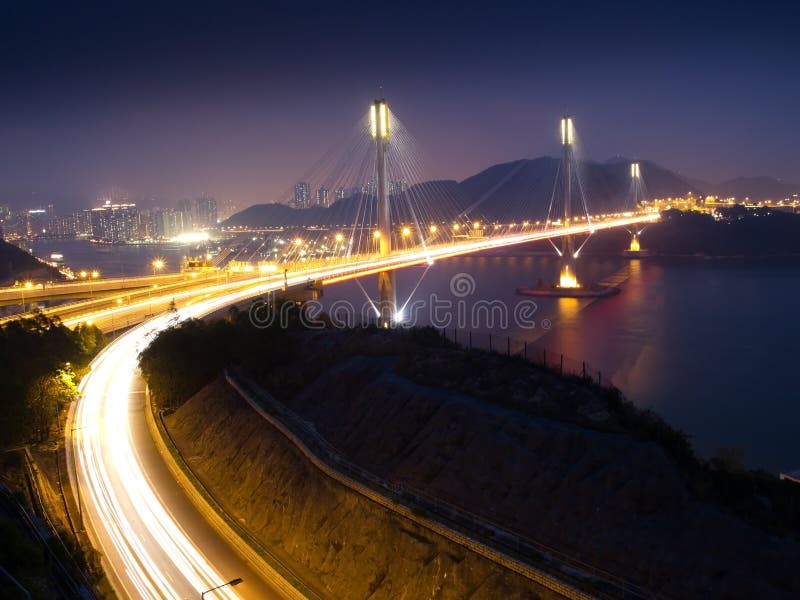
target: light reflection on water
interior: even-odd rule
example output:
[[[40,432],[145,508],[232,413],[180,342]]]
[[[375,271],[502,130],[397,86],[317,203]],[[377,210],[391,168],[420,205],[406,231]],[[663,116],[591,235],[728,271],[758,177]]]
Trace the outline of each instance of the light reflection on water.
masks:
[[[800,336],[800,322],[795,315],[795,299],[800,297],[800,263],[793,261],[779,265],[744,261],[664,261],[655,259],[635,260],[582,256],[577,273],[583,282],[600,281],[626,267],[631,272],[619,295],[601,300],[536,298],[536,329],[491,327],[494,334],[544,344],[550,357],[560,353],[609,377],[636,405],[655,409],[673,425],[690,433],[700,454],[707,455],[722,446],[741,446],[749,463],[773,471],[800,468],[800,437],[796,433],[800,418],[800,396],[795,375]],[[524,299],[515,293],[516,288],[555,280],[559,265],[555,257],[520,253],[464,256],[437,262],[428,272],[413,297],[428,302],[433,298],[462,302],[468,313],[477,300],[499,300],[511,308]],[[108,247],[102,252],[84,242],[50,242],[37,248],[39,254],[61,251],[76,268],[100,268],[105,275],[146,274],[155,255],[165,257],[168,271],[176,270],[187,249],[174,247]],[[366,303],[363,293],[353,281],[325,287],[324,306],[345,299],[359,307]],[[398,272],[398,301],[404,302],[425,269],[421,267]],[[450,288],[451,279],[462,272],[470,275],[476,284],[473,294],[455,299]],[[375,297],[376,277],[361,279],[364,290]],[[429,324],[428,311],[420,310],[418,324]],[[553,323],[547,331],[540,326],[545,318]]]
[[[145,245],[122,245],[118,246],[95,244],[82,240],[68,240],[62,241],[47,240],[30,243],[35,255],[45,260],[49,260],[50,254],[56,252],[63,254],[66,265],[76,271],[98,269],[104,277],[122,277],[151,274],[153,259],[160,258],[164,260],[165,266],[162,273],[179,272],[182,259],[186,256],[193,256],[201,252],[202,248],[188,245],[161,244]]]
[[[777,471],[800,467],[800,436],[795,435],[800,421],[800,401],[795,374],[800,328],[792,298],[800,297],[800,263],[773,265],[739,261],[666,261],[648,259],[630,262],[630,276],[619,295],[594,301],[538,298],[538,317],[552,320],[551,330],[493,329],[496,335],[532,340],[547,347],[548,356],[557,353],[587,363],[607,376],[638,406],[655,409],[673,425],[692,435],[697,452],[708,457],[717,447],[741,446],[750,465]],[[559,266],[553,257],[488,255],[454,258],[434,264],[415,294],[415,298],[452,298],[449,287],[452,276],[468,272],[475,280],[475,294],[463,300],[498,299],[512,306],[522,298],[514,293],[516,288],[554,279]],[[579,275],[583,281],[599,281],[627,265],[624,259],[585,257],[579,265]],[[363,303],[363,294],[354,283],[348,282],[325,288],[324,305],[341,298]],[[422,269],[411,269],[398,273],[399,297],[404,299],[416,283]],[[373,278],[361,281],[366,291],[374,295],[377,286]]]

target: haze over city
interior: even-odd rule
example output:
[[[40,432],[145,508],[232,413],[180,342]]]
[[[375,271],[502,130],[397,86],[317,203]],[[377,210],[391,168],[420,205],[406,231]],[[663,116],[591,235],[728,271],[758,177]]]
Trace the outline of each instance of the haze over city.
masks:
[[[287,201],[287,192],[317,158],[348,135],[373,97],[386,96],[425,152],[421,160],[427,178],[462,179],[496,163],[552,153],[553,123],[563,112],[578,115],[585,157],[601,161],[616,155],[652,160],[687,177],[715,182],[738,176],[765,175],[800,182],[797,120],[789,118],[800,100],[800,82],[793,76],[800,43],[787,5],[732,3],[570,3],[462,3],[455,5],[368,3],[364,5],[225,3],[216,2],[121,5],[91,2],[79,6],[18,4],[6,8],[0,30],[0,66],[5,90],[0,101],[0,134],[6,149],[0,165],[0,202],[19,208],[54,202],[59,210],[87,207],[113,187],[124,189],[141,206],[209,193],[243,208],[257,202]]]
[[[0,22],[0,584],[2,600],[418,600],[723,600],[800,599],[800,407],[797,378],[800,278],[800,40],[795,9],[771,2],[393,2],[197,2],[31,2],[5,7]]]

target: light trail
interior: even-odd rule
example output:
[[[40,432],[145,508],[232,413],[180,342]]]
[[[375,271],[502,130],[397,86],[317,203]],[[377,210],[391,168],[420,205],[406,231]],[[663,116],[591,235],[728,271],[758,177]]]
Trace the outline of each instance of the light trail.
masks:
[[[133,393],[138,354],[156,334],[182,320],[201,316],[253,295],[249,289],[209,299],[181,310],[176,314],[163,315],[150,320],[124,334],[112,343],[93,361],[90,373],[82,380],[81,395],[74,414],[73,428],[77,435],[72,438],[79,489],[85,508],[85,517],[91,524],[95,540],[105,555],[106,564],[112,569],[119,593],[130,598],[158,599],[195,598],[203,591],[230,579],[230,574],[222,574],[210,564],[195,541],[189,538],[154,489],[137,452],[133,439],[130,416],[134,408]],[[232,588],[221,588],[215,597],[233,599],[239,597]],[[281,284],[271,283],[276,289]]]
[[[157,333],[185,319],[202,317],[227,306],[283,287],[301,285],[310,280],[321,280],[326,283],[359,277],[387,269],[396,269],[440,259],[562,235],[587,233],[591,231],[654,221],[658,216],[646,215],[603,221],[554,230],[522,233],[407,251],[383,258],[372,257],[298,270],[286,275],[269,276],[248,285],[241,282],[211,285],[202,290],[209,296],[194,299],[192,304],[150,319],[123,334],[107,346],[93,362],[81,385],[81,396],[74,411],[72,445],[78,489],[95,543],[103,553],[106,564],[113,572],[116,590],[122,597],[150,599],[195,598],[203,591],[230,579],[233,574],[220,572],[200,549],[200,542],[190,537],[159,495],[134,440],[131,415],[143,403],[135,389],[138,354]],[[234,588],[221,588],[216,593],[218,598],[239,598]],[[68,326],[87,320],[85,315],[64,321]],[[195,290],[173,295],[177,298],[188,298],[199,293]],[[126,308],[112,308],[103,314],[113,314]]]
[[[87,513],[109,564],[126,593],[130,598],[190,598],[226,579],[209,564],[195,545],[188,539],[154,491],[137,457],[129,420],[138,349],[151,334],[169,325],[166,317],[157,317],[118,339],[95,362],[81,389],[82,397],[75,414],[74,427],[79,435],[73,440],[80,486]],[[236,598],[229,590],[220,590],[219,597]]]

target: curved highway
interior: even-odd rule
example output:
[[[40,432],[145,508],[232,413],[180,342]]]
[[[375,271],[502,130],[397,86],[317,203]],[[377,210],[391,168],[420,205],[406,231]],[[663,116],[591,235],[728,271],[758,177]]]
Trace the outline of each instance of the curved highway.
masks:
[[[155,334],[180,320],[203,316],[229,305],[283,287],[283,277],[273,277],[245,287],[240,284],[210,285],[202,296],[184,291],[186,306],[151,319],[119,336],[93,361],[90,373],[84,378],[70,427],[70,476],[77,489],[84,522],[96,548],[102,552],[105,566],[119,597],[150,599],[199,598],[202,592],[239,577],[245,580],[240,586],[220,588],[206,598],[278,598],[256,572],[218,537],[186,497],[164,466],[145,425],[143,384],[137,374],[137,355]],[[334,281],[432,260],[551,237],[648,221],[654,218],[641,216],[549,231],[478,240],[408,252],[382,258],[353,259],[349,262],[293,272],[285,281],[290,286],[301,285],[309,279]],[[87,317],[76,317],[64,322],[73,325]]]
[[[210,598],[279,598],[258,574],[222,541],[186,497],[165,466],[154,445],[145,421],[144,386],[137,374],[137,356],[150,337],[179,318],[198,317],[238,298],[227,296],[182,310],[180,316],[168,315],[155,318],[129,331],[107,347],[95,361],[81,388],[82,398],[77,405],[71,425],[74,473],[81,498],[82,515],[95,545],[103,553],[104,565],[120,597],[149,599],[172,598],[199,598],[201,592],[241,576],[245,582],[234,588],[226,587],[206,596]]]

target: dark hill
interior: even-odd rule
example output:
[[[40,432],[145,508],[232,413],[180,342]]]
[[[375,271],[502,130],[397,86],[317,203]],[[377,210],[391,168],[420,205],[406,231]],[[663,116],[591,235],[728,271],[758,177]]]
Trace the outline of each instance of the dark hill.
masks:
[[[494,165],[462,181],[432,181],[413,186],[393,202],[396,221],[410,222],[409,202],[412,206],[424,205],[426,210],[417,212],[422,220],[450,220],[463,211],[471,218],[505,221],[546,218],[560,159],[545,156]],[[375,197],[351,196],[335,203],[329,208],[294,209],[282,204],[266,204],[256,205],[232,216],[222,226],[277,226],[346,225],[354,223],[360,202],[363,214],[375,216]],[[618,158],[602,163],[583,161],[580,174],[590,212],[597,213],[631,208],[629,160]],[[683,196],[688,192],[699,194],[699,190],[674,173],[649,161],[640,161],[642,175],[651,197]]]
[[[223,223],[224,227],[238,226],[265,227],[347,226],[357,222],[374,224],[377,211],[375,196],[355,195],[338,201],[329,207],[312,207],[301,211],[284,204],[257,204],[235,214]],[[468,198],[464,198],[456,181],[432,181],[412,186],[408,191],[396,197],[392,204],[394,222],[410,222],[414,219],[408,205],[417,206],[422,202],[427,206],[438,206],[434,211],[417,211],[418,215],[425,212],[436,213],[436,219],[452,217],[468,204]],[[435,204],[428,204],[427,199],[435,200]]]
[[[7,242],[0,240],[0,285],[11,285],[17,280],[27,279],[34,280],[50,280],[59,279],[63,277],[57,270],[42,263],[30,254]]]
[[[746,197],[756,201],[767,200],[781,200],[800,192],[800,185],[769,177],[758,176],[760,177],[740,177],[726,181],[714,186],[714,194],[724,197],[735,197],[742,200]]]

